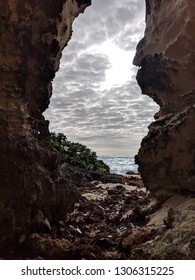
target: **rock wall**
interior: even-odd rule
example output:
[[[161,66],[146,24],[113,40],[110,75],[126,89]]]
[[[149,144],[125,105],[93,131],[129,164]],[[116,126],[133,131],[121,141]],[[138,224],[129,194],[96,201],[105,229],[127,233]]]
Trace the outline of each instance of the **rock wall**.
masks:
[[[173,193],[183,191],[188,193],[195,191],[195,0],[146,0],[146,26],[144,38],[139,42],[134,60],[134,64],[140,67],[137,74],[137,81],[141,88],[143,94],[150,96],[160,107],[159,111],[155,116],[156,121],[150,125],[148,134],[143,140],[138,154],[136,159],[146,187],[159,197],[172,195]]]
[[[73,20],[91,4],[91,0],[30,0],[0,0],[0,7],[0,156],[0,242],[1,254],[3,244],[7,247],[7,241],[19,239],[22,233],[33,230],[43,224],[49,228],[49,222],[64,216],[66,212],[73,209],[74,202],[78,199],[79,195],[77,190],[57,168],[60,162],[60,158],[56,151],[52,148],[49,142],[48,122],[44,118],[42,113],[48,106],[52,90],[51,82],[58,70],[61,53],[71,36]]]

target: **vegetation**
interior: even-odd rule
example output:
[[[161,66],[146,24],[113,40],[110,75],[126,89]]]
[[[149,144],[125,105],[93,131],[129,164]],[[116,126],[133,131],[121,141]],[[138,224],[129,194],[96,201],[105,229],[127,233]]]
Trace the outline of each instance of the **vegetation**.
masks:
[[[109,171],[109,167],[102,161],[97,159],[97,156],[95,152],[90,150],[88,147],[82,144],[69,141],[66,136],[62,133],[58,133],[52,132],[50,134],[50,140],[54,147],[65,156],[65,161],[63,165],[64,167],[71,166],[76,166],[84,169],[88,171],[97,171],[102,173],[108,171]]]

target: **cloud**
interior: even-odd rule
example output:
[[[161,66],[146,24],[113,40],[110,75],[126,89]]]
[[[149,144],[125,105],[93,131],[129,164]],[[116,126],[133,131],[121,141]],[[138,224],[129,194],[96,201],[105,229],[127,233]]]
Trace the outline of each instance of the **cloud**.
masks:
[[[73,27],[73,36],[67,47],[64,50],[59,72],[57,74],[53,84],[53,96],[51,100],[50,108],[45,112],[45,116],[50,122],[50,130],[65,133],[70,140],[83,143],[93,149],[100,155],[104,154],[111,155],[121,155],[136,154],[141,140],[147,132],[147,126],[152,120],[153,115],[158,109],[154,102],[146,96],[141,95],[140,90],[135,79],[137,69],[131,66],[131,57],[135,50],[136,45],[143,34],[144,20],[144,0],[140,1],[132,0],[125,1],[111,0],[93,0],[93,5],[87,9],[85,13],[77,18]],[[104,87],[108,72],[113,67],[109,51],[103,53],[101,46],[104,42],[108,40],[126,53],[129,60],[129,73],[126,73],[129,78],[125,83]],[[127,70],[119,68],[119,74],[124,76]]]

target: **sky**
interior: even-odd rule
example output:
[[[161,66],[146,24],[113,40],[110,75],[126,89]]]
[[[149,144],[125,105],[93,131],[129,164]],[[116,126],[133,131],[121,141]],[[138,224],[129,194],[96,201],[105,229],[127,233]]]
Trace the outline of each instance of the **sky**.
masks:
[[[50,121],[50,131],[61,132],[65,134],[69,140],[81,143],[85,145],[94,151],[100,156],[104,155],[113,156],[134,156],[138,151],[142,139],[147,133],[147,127],[153,120],[153,115],[159,110],[153,100],[146,96],[142,95],[135,78],[138,68],[132,65],[132,61],[135,53],[137,43],[143,37],[145,25],[145,0],[92,0],[92,6],[89,7],[74,21],[72,37],[67,46],[64,50],[59,69],[53,82],[53,93],[49,108],[45,113],[45,118]]]

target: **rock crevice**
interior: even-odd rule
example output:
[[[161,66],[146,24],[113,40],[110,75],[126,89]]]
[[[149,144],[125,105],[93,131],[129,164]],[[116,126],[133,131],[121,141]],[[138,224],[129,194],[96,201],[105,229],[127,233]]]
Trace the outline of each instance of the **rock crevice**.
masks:
[[[0,251],[3,256],[4,251],[13,249],[13,244],[18,244],[19,240],[24,240],[26,235],[44,225],[47,230],[51,229],[50,224],[57,219],[63,218],[67,212],[73,210],[73,206],[80,196],[79,192],[68,176],[62,173],[60,169],[61,157],[49,142],[48,122],[44,118],[42,114],[48,106],[52,91],[52,81],[58,68],[62,52],[72,34],[72,21],[91,4],[91,0],[33,0],[29,1],[25,0],[1,0],[0,5],[0,155]],[[172,195],[176,192],[184,192],[188,194],[195,191],[195,78],[195,4],[194,0],[146,0],[146,26],[145,35],[138,45],[134,64],[140,67],[136,76],[143,93],[151,97],[160,106],[160,110],[155,116],[155,121],[150,125],[148,134],[143,140],[136,159],[146,187],[155,195],[162,198]]]

